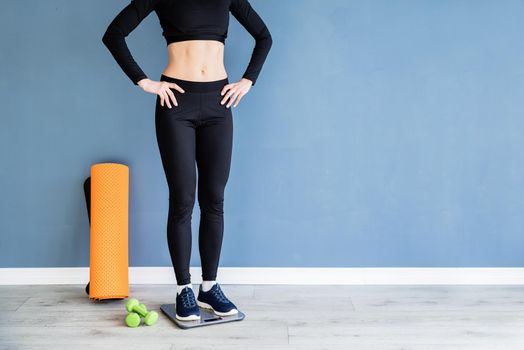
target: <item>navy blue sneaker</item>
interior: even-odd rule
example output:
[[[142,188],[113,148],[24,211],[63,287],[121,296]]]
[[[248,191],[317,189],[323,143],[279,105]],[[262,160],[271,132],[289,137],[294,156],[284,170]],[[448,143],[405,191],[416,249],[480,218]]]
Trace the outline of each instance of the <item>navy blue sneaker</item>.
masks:
[[[197,304],[201,307],[207,309],[213,310],[214,313],[219,316],[228,316],[233,315],[238,313],[236,306],[225,296],[218,283],[215,283],[209,291],[204,292],[201,284],[199,288],[199,293],[197,299]]]
[[[182,321],[200,320],[200,310],[195,300],[193,289],[188,286],[183,288],[181,292],[176,297],[176,318]]]

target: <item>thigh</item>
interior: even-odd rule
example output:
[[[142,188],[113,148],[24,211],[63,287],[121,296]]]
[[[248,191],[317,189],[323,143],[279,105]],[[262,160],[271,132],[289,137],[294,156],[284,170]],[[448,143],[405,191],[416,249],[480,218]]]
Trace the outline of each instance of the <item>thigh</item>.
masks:
[[[196,157],[195,150],[196,140],[195,127],[190,118],[180,118],[176,111],[160,105],[157,100],[155,115],[155,123],[157,142],[165,174],[170,191],[182,192],[182,191],[190,193],[195,190],[196,176],[195,163]],[[173,109],[178,108],[173,105]]]
[[[209,187],[208,188],[223,190],[229,176],[232,153],[233,135],[233,120],[231,111],[229,109],[218,116],[215,116],[199,127],[196,132],[196,159],[198,168],[199,188]]]

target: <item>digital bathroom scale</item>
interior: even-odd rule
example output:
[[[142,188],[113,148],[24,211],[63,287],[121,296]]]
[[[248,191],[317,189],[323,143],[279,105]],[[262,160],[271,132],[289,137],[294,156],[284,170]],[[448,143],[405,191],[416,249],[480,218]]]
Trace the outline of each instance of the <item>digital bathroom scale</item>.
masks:
[[[160,307],[161,311],[176,324],[181,328],[185,329],[221,323],[225,323],[235,321],[240,321],[244,319],[245,315],[239,309],[237,314],[228,316],[219,316],[213,313],[213,311],[208,309],[200,308],[200,315],[201,315],[199,320],[185,321],[178,320],[176,317],[176,304],[162,304]]]

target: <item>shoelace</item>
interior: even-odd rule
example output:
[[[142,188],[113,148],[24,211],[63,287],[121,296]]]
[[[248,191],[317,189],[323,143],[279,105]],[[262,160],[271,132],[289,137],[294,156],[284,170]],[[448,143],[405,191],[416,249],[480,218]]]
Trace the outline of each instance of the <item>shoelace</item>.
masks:
[[[228,303],[229,301],[223,293],[219,285],[217,285],[217,288],[213,289],[212,290],[213,295],[217,298],[222,302],[224,303]]]
[[[185,292],[184,291],[181,295],[182,302],[185,307],[192,307],[196,305],[196,302],[194,298],[194,294],[189,291]]]

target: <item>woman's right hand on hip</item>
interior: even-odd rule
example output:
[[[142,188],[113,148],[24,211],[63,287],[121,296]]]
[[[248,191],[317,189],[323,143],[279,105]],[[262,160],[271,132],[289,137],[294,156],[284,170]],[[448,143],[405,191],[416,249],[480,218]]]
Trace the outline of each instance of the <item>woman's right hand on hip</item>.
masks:
[[[160,104],[164,107],[164,100],[168,107],[172,108],[170,101],[171,100],[176,107],[178,104],[171,88],[173,88],[182,93],[186,92],[182,88],[175,83],[168,82],[164,81],[155,81],[146,78],[139,81],[138,84],[144,91],[158,95],[160,98]]]

